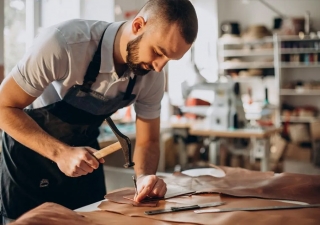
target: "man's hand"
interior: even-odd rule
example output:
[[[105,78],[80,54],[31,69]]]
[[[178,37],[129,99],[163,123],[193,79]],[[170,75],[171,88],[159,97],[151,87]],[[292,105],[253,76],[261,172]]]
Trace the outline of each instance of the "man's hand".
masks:
[[[78,177],[83,175],[87,175],[88,173],[92,173],[95,168],[96,170],[99,166],[99,162],[104,163],[104,159],[101,159],[98,161],[92,154],[98,150],[88,147],[72,147],[69,149],[64,150],[66,151],[60,152],[60,153],[54,161],[56,162],[60,170],[66,175],[72,177]]]
[[[137,183],[137,187],[138,195],[136,195],[134,200],[138,202],[142,201],[145,197],[164,197],[167,191],[166,184],[163,180],[155,175],[148,175],[138,178]]]

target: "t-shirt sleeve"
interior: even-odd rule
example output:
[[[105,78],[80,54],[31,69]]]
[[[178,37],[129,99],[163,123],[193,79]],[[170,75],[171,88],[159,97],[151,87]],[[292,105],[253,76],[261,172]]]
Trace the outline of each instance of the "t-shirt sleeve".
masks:
[[[150,84],[145,84],[145,86],[141,92],[138,99],[137,100],[134,105],[135,110],[137,116],[146,119],[152,119],[156,118],[160,116],[161,106],[161,101],[164,93],[165,85],[165,77],[163,72],[157,73],[156,72],[151,76],[155,76],[153,80],[152,80]]]
[[[58,29],[52,27],[48,28],[38,35],[33,44],[18,63],[12,70],[9,75],[11,75],[17,83],[25,92],[34,97],[38,97],[49,84],[54,81],[64,79],[69,71],[68,46],[64,38]]]

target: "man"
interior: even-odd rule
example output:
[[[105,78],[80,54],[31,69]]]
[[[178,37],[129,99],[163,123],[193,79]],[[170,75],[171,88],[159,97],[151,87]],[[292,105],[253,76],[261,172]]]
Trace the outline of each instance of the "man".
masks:
[[[98,161],[92,154],[99,148],[97,140],[98,128],[106,117],[111,115],[120,108],[135,103],[136,117],[136,142],[134,158],[138,190],[135,200],[140,201],[147,196],[164,196],[166,192],[166,185],[163,180],[155,176],[159,155],[160,102],[164,91],[164,77],[162,70],[169,60],[178,60],[184,55],[196,38],[198,28],[195,10],[189,0],[149,0],[133,20],[125,22],[108,23],[100,21],[73,20],[48,28],[38,36],[34,44],[3,82],[0,91],[0,127],[4,130],[1,178],[1,205],[4,218],[15,219],[28,210],[48,201],[55,202],[73,209],[101,200],[106,193],[102,166],[103,160]]]

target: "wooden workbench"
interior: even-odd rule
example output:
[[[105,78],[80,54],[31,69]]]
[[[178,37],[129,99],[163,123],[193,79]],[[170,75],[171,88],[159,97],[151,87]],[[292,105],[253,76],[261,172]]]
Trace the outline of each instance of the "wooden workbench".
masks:
[[[159,201],[156,207],[134,207],[132,202],[125,202],[123,197],[128,195],[129,191],[134,196],[134,188],[119,189],[106,195],[106,199],[73,211],[52,203],[46,203],[20,217],[13,225],[85,225],[89,224],[96,225],[109,224],[128,225],[141,224],[156,225],[183,224],[228,225],[234,224],[243,225],[251,224],[262,225],[281,225],[285,224],[316,225],[320,224],[320,208],[314,208],[247,211],[238,211],[230,212],[197,214],[192,210],[168,213],[150,216],[145,214],[145,211],[176,207],[182,207],[217,202],[224,202],[225,204],[215,207],[219,209],[230,208],[288,206],[315,204],[320,204],[320,175],[310,175],[287,173],[277,174],[270,172],[251,171],[246,169],[225,167],[214,167],[212,172],[205,175],[188,176],[180,173],[167,176],[164,179],[168,186],[168,190],[177,190],[186,189],[194,191],[191,195],[179,196]],[[217,176],[220,172],[224,172],[224,176]]]
[[[233,138],[249,138],[251,141],[251,147],[249,154],[252,162],[254,157],[261,159],[261,171],[265,171],[269,170],[269,161],[270,141],[270,137],[275,134],[281,132],[281,127],[257,128],[233,129],[209,129],[205,121],[195,121],[186,120],[182,121],[177,121],[171,124],[171,128],[181,130],[183,135],[190,134],[188,135],[201,136],[215,138],[216,146],[219,146],[220,139]],[[187,162],[186,147],[182,140],[179,140],[179,146],[180,163],[183,167]],[[214,149],[211,147],[209,151],[209,161],[215,165],[217,162],[215,158],[218,150]]]

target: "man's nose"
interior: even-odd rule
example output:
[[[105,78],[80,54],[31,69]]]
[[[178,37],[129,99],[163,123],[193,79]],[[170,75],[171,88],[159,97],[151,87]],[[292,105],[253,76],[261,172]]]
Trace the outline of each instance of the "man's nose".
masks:
[[[169,60],[162,58],[160,59],[154,60],[152,64],[153,67],[156,72],[160,72],[167,63]]]

